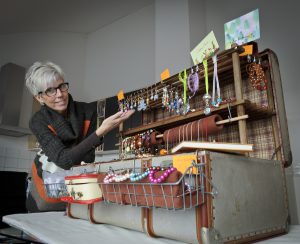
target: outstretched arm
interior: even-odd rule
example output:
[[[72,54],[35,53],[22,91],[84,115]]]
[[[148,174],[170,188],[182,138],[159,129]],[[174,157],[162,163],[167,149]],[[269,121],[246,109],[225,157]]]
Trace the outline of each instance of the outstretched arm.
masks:
[[[107,118],[103,121],[101,125],[96,131],[97,136],[100,137],[104,136],[106,134],[110,131],[118,126],[123,122],[129,118],[135,111],[136,110],[129,110],[124,112],[122,111],[118,112],[115,114]]]

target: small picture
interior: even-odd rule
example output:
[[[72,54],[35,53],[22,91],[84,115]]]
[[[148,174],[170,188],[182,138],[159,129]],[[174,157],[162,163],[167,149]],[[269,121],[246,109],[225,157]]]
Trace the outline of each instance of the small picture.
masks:
[[[230,49],[234,43],[241,45],[248,42],[256,40],[260,38],[259,14],[259,10],[257,9],[247,14],[228,22],[224,24],[225,42],[225,49]]]
[[[219,46],[213,31],[211,31],[190,53],[192,57],[194,65],[196,65],[202,62],[205,58],[206,60],[211,57],[219,50]]]

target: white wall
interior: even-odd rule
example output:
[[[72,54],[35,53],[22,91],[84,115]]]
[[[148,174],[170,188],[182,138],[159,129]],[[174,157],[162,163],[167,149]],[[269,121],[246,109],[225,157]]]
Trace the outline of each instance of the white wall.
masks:
[[[71,84],[70,92],[79,99],[82,99],[82,95],[81,91],[83,87],[84,75],[85,59],[86,55],[85,51],[86,41],[86,35],[73,33],[53,33],[44,32],[42,33],[25,33],[5,35],[0,35],[0,66],[8,62],[13,62],[27,68],[35,61],[45,61],[47,60],[52,61],[60,65],[66,73],[66,78]]]
[[[188,4],[188,0],[156,0],[155,3],[155,82],[160,81],[160,75],[163,70],[168,68],[171,76],[190,66],[191,62],[189,54],[190,50],[189,25]]]
[[[132,14],[121,19],[99,30],[88,35],[86,51],[86,70],[85,81],[83,89],[85,99],[90,101],[117,95],[118,91],[122,89],[126,92],[146,86],[152,83],[154,79],[154,6],[150,5]]]

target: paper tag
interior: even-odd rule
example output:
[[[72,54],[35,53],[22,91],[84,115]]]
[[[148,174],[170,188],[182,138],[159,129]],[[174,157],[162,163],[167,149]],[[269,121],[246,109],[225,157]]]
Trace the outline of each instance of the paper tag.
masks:
[[[241,56],[245,56],[249,54],[250,55],[254,54],[253,53],[253,45],[244,45],[243,48],[244,48],[244,52],[238,55]]]
[[[117,98],[118,96],[118,101],[120,101],[124,99],[124,94],[123,90],[120,90],[118,93]]]
[[[196,155],[192,154],[190,155],[179,155],[173,156],[173,167],[174,167],[180,172],[183,174],[184,174],[188,167],[191,166],[193,161],[196,162],[197,162],[197,158]],[[192,172],[193,174],[197,174],[197,169],[194,167],[193,166]]]
[[[165,69],[161,74],[160,76],[162,81],[170,77],[170,74],[169,69]]]

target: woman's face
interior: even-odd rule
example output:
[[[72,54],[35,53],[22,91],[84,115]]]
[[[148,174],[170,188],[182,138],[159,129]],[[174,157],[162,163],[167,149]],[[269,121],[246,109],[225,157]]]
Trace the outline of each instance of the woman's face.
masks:
[[[65,85],[61,86],[64,82],[63,80],[58,80],[54,82],[52,86],[47,88],[44,92],[36,96],[39,102],[44,103],[45,105],[61,114],[63,114],[67,111],[68,101],[69,96],[68,95],[68,90]]]

